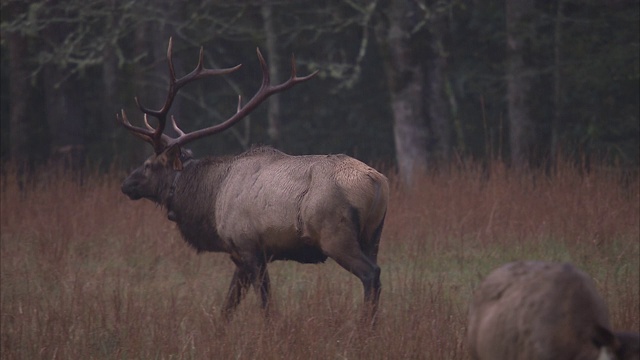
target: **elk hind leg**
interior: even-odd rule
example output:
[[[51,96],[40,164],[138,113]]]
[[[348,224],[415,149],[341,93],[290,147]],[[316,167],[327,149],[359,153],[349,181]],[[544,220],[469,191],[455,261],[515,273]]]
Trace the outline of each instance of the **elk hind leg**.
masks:
[[[334,259],[339,265],[359,278],[363,285],[364,291],[364,300],[369,312],[371,316],[374,316],[377,310],[381,287],[380,278],[380,267],[368,257],[359,247],[355,235],[352,236],[339,238],[332,241],[333,246],[328,249],[324,249],[328,256]]]
[[[382,220],[378,225],[371,236],[364,235],[361,239],[361,246],[363,251],[369,258],[372,262],[377,264],[377,258],[381,236],[384,224],[384,216]]]
[[[248,287],[251,283],[251,277],[250,273],[244,266],[237,265],[237,266],[228,290],[223,312],[224,317],[228,319],[235,308],[237,307],[244,296]]]
[[[335,259],[338,264],[359,278],[362,283],[364,290],[364,300],[366,308],[365,310],[370,318],[376,315],[381,290],[380,273],[381,271],[379,266],[371,261],[371,260],[361,252],[357,257],[348,257]]]

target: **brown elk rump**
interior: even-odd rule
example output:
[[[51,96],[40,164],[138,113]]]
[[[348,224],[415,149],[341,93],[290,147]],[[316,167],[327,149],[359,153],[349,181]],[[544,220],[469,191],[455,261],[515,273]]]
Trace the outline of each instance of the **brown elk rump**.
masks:
[[[638,359],[640,346],[638,334],[622,333],[612,334],[607,307],[597,291],[594,282],[588,275],[569,264],[528,261],[509,263],[491,272],[475,290],[469,310],[467,337],[472,358],[484,360],[526,360],[563,360]]]

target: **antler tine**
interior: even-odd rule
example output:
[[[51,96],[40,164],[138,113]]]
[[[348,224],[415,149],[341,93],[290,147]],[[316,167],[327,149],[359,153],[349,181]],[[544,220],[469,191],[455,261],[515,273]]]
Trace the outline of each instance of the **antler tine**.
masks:
[[[118,122],[126,128],[130,130],[135,133],[147,136],[149,136],[149,132],[144,129],[131,125],[125,112],[124,109],[121,109],[122,118],[120,117],[118,113],[116,113],[116,118]]]
[[[175,116],[172,115],[171,118],[173,128],[179,136],[182,136],[186,134],[178,127],[175,117]]]
[[[153,110],[143,106],[137,97],[135,97],[136,104],[143,113],[149,115],[156,117],[160,120],[160,117],[165,116],[172,103],[175,93],[177,89],[174,88],[176,81],[175,68],[172,60],[172,56],[173,44],[172,37],[170,37],[168,46],[167,51],[167,60],[170,78],[169,79],[169,93],[162,108],[159,110]],[[158,127],[164,129],[164,124],[162,122]]]
[[[172,59],[172,54],[173,44],[172,37],[170,37],[168,46],[167,51],[167,56],[168,64],[170,75],[170,84],[174,84],[176,80],[175,71],[175,70]]]
[[[294,54],[292,54],[291,59],[291,67],[292,69],[291,74],[291,78],[297,79],[298,82],[302,82],[312,78],[318,74],[319,70],[317,70],[310,74],[302,77],[297,77],[296,72],[296,63]]]
[[[259,49],[260,48],[256,48],[257,56],[259,60],[260,65],[263,76],[262,82],[260,90],[262,90],[262,89],[270,86],[270,75],[268,67],[266,62],[264,58]]]
[[[270,77],[267,64],[258,47],[257,49],[256,49],[263,75],[263,80],[261,88],[268,88],[266,97],[278,92],[286,90],[298,83],[303,82],[312,78],[318,74],[319,70],[317,70],[310,74],[306,76],[302,77],[297,76],[295,57],[292,53],[291,60],[291,74],[289,79],[281,84],[274,86],[270,86]],[[259,92],[253,97],[256,97],[260,92]]]
[[[122,119],[118,113],[116,113],[116,120],[123,126],[130,131],[135,135],[147,142],[153,145],[152,137],[151,136],[152,132],[145,129],[134,126],[130,123],[127,116],[126,117],[126,113],[123,108],[121,111]]]
[[[149,130],[155,131],[155,129],[150,125],[148,121],[148,117],[147,114],[144,114],[143,119],[146,126]]]

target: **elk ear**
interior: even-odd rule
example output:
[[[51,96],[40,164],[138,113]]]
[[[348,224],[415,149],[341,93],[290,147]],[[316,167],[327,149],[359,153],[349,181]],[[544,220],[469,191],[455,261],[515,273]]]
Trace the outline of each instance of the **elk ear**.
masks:
[[[175,146],[171,147],[165,151],[165,155],[168,163],[170,163],[174,171],[182,171],[183,169],[183,165],[181,157],[182,152],[180,147],[178,146]]]

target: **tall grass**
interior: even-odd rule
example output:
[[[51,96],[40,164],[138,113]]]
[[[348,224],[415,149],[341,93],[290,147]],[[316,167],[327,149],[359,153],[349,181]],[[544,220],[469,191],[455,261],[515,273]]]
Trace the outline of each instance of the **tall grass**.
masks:
[[[90,176],[81,186],[56,171],[40,171],[40,179],[21,191],[11,170],[4,168],[2,182],[0,262],[1,359],[61,358],[66,359],[116,358],[263,359],[467,359],[465,336],[467,302],[475,285],[494,267],[518,259],[569,260],[592,275],[610,308],[614,328],[638,331],[640,320],[640,184],[637,175],[623,177],[616,169],[594,168],[589,172],[561,163],[555,175],[509,171],[498,162],[487,168],[469,165],[417,179],[415,191],[393,190],[379,255],[383,287],[378,325],[372,330],[359,325],[362,290],[359,280],[331,261],[321,265],[304,265],[280,261],[270,265],[275,315],[268,321],[263,320],[256,295],[251,292],[228,324],[223,322],[219,312],[234,268],[226,254],[196,254],[182,240],[163,210],[146,201],[132,202],[119,192],[120,174]]]

